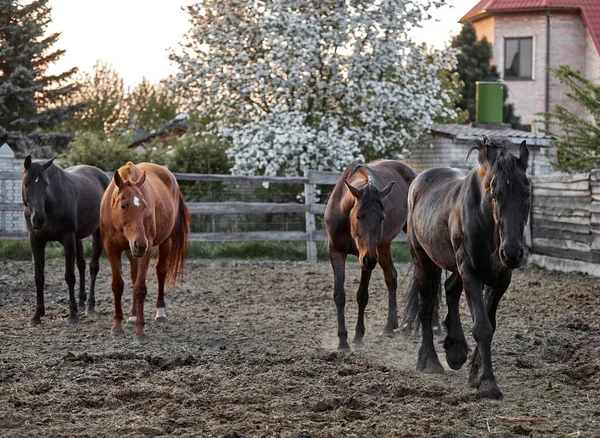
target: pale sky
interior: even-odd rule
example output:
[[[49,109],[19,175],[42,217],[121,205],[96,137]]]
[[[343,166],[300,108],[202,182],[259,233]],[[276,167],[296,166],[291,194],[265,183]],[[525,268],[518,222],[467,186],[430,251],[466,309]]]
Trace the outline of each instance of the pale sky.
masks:
[[[54,48],[67,50],[59,62],[50,68],[50,73],[58,73],[75,66],[81,71],[91,72],[96,61],[101,60],[111,64],[129,86],[137,84],[145,77],[154,84],[177,70],[168,60],[168,48],[176,48],[189,28],[188,14],[180,9],[194,0],[50,0],[49,4],[52,8],[52,22],[49,27],[49,32],[62,32],[61,36]],[[475,4],[477,0],[447,0],[452,7],[445,7],[435,12],[434,19],[424,23],[424,27],[414,32],[413,36],[416,42],[425,42],[438,48],[443,48],[451,35],[458,33],[460,29],[457,20]]]

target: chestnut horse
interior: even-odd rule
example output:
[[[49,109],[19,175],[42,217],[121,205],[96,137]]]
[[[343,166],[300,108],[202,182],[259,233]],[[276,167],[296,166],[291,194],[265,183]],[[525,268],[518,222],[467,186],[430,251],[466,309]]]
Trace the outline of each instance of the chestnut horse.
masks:
[[[103,196],[100,212],[100,228],[104,242],[106,253],[111,265],[112,273],[112,287],[114,298],[114,324],[110,333],[123,334],[122,324],[123,314],[121,301],[124,288],[122,275],[121,256],[125,251],[131,265],[131,277],[133,285],[133,296],[130,321],[135,321],[136,328],[134,338],[142,342],[147,340],[144,330],[144,302],[147,292],[146,277],[150,262],[153,247],[158,246],[158,257],[156,265],[156,272],[158,283],[157,311],[156,318],[158,322],[167,322],[165,311],[164,294],[165,282],[173,283],[182,276],[186,259],[190,217],[185,203],[174,175],[164,167],[150,163],[128,163],[115,171],[113,179]]]
[[[45,162],[33,161],[31,156],[27,156],[24,162],[24,171],[22,181],[22,196],[26,223],[29,233],[29,240],[34,262],[35,280],[37,295],[36,311],[30,321],[30,325],[41,324],[41,317],[45,316],[44,291],[44,282],[45,248],[48,241],[59,241],[63,247],[65,255],[65,278],[69,292],[69,324],[78,324],[77,305],[74,292],[76,263],[79,273],[79,310],[84,311],[86,302],[85,281],[86,263],[81,239],[93,235],[92,252],[90,267],[90,291],[87,310],[88,314],[95,314],[95,283],[99,268],[99,260],[102,250],[102,241],[99,229],[99,207],[104,192],[109,182],[108,176],[101,170],[95,167],[84,165],[71,167],[65,170],[53,163],[54,158]]]
[[[365,164],[357,160],[347,168],[334,188],[326,207],[325,222],[328,235],[328,250],[334,274],[334,300],[337,308],[339,349],[349,349],[344,311],[346,296],[344,287],[346,258],[348,254],[358,256],[361,268],[360,283],[357,294],[358,316],[353,343],[361,344],[365,332],[364,313],[368,300],[368,287],[372,271],[378,263],[382,267],[388,291],[388,311],[387,322],[383,330],[384,334],[392,334],[398,327],[396,292],[397,288],[397,273],[392,261],[391,242],[401,231],[406,229],[407,195],[409,186],[416,176],[416,172],[406,164],[390,160],[380,160]]]
[[[453,369],[460,369],[467,359],[468,349],[460,319],[459,302],[463,287],[465,292],[473,320],[472,332],[477,345],[471,360],[469,384],[477,388],[479,397],[497,399],[503,397],[494,378],[491,356],[491,344],[496,325],[496,312],[500,300],[510,284],[513,269],[519,268],[524,256],[524,228],[529,216],[531,185],[526,173],[528,152],[525,142],[520,145],[519,156],[510,153],[511,143],[508,139],[483,137],[472,149],[478,152],[478,166],[466,174],[460,170],[448,168],[435,168],[424,171],[414,180],[409,192],[409,202],[407,241],[414,263],[414,275],[406,301],[405,320],[410,328],[419,316],[422,329],[422,343],[418,355],[417,370],[428,373],[444,373],[434,348],[431,318],[439,303],[439,290],[442,268],[452,272],[445,285],[448,314],[445,321],[447,333],[444,343],[447,364]]]

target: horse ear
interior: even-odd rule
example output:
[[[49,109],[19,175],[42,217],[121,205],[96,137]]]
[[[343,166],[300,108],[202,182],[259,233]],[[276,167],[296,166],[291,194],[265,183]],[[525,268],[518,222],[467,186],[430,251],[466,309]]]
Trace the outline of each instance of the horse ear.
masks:
[[[529,152],[526,143],[525,139],[520,145],[519,161],[522,165],[525,170],[528,166],[528,162]]]
[[[391,181],[381,192],[381,198],[383,199],[390,193],[392,189],[395,184],[395,181]]]
[[[356,199],[361,199],[362,195],[363,195],[363,191],[356,188],[350,185],[346,179],[345,182],[344,180],[346,186],[352,194]]]
[[[134,184],[138,187],[140,187],[143,185],[146,180],[146,170],[145,172],[144,170],[142,174]]]
[[[124,184],[122,179],[120,175],[118,170],[115,170],[114,174],[113,179],[117,188],[121,188],[123,185]]]
[[[25,159],[24,164],[24,168],[27,169],[31,166],[32,162],[32,158],[31,155],[28,155]]]
[[[46,169],[47,170],[53,163],[56,158],[56,156],[52,158],[45,163],[43,165],[44,169]]]
[[[487,147],[491,144],[491,140],[487,135],[483,137],[482,142],[482,146],[479,150],[478,160],[480,164],[484,165],[487,163],[493,164],[496,158],[496,150],[492,147]]]

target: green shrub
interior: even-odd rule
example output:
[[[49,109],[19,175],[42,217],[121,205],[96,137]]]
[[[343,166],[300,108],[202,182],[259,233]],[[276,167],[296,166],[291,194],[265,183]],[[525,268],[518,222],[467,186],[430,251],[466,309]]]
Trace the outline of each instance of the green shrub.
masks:
[[[95,166],[107,171],[114,171],[129,161],[137,161],[137,152],[133,149],[128,149],[127,144],[129,139],[126,137],[88,132],[79,132],[75,136],[68,151],[64,157],[68,165],[86,164]]]

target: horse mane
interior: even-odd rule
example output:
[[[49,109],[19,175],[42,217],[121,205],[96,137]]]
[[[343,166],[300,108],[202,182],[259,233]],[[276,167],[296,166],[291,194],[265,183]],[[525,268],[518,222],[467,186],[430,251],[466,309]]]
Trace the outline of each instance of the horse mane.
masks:
[[[473,145],[468,151],[466,157],[467,161],[473,151],[478,151],[480,154],[482,150],[486,152],[485,158],[481,158],[481,153],[478,158],[479,163],[484,165],[484,161],[488,161],[491,166],[493,173],[512,173],[516,168],[517,157],[510,152],[513,147],[512,143],[507,137],[493,136],[485,136],[473,140]]]
[[[360,171],[364,173],[367,179],[366,185],[364,186],[363,195],[360,200],[359,209],[364,208],[374,202],[378,203],[383,209],[383,202],[381,196],[381,192],[376,182],[370,167],[360,160],[355,160],[349,167],[347,170],[347,175],[344,175],[344,180],[350,178]]]

